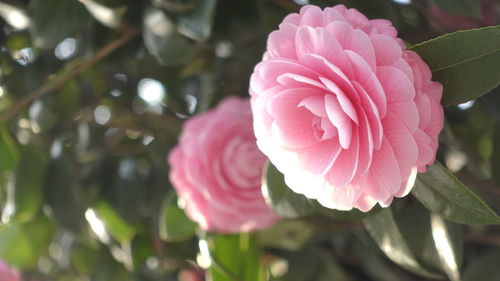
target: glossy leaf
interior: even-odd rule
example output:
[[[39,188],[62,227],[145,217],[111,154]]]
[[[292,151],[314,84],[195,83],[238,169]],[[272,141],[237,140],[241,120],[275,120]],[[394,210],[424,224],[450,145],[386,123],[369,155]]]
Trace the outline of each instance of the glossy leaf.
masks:
[[[143,25],[144,23],[143,35],[144,43],[149,53],[155,57],[161,64],[168,65],[179,65],[187,62],[194,57],[196,51],[193,45],[189,44],[187,40],[180,35],[176,29],[173,21],[169,19],[165,13],[161,9],[153,8],[147,8],[143,16]]]
[[[31,20],[27,14],[26,11],[18,7],[1,2],[0,3],[0,16],[8,23],[12,26],[17,29],[24,29],[28,27],[31,21]]]
[[[7,191],[8,197],[7,202],[2,214],[2,218],[7,221],[12,220],[17,220],[24,221],[29,220],[40,211],[43,201],[43,184],[47,166],[47,162],[44,155],[33,148],[24,148],[22,151],[21,159],[18,165],[13,172],[10,178]]]
[[[437,162],[429,167],[427,173],[422,173],[417,176],[416,184],[412,190],[412,194],[428,209],[437,214],[441,215],[448,220],[460,223],[471,224],[500,224],[500,219],[494,211],[466,186],[462,183],[447,169]]]
[[[459,281],[461,280],[457,255],[453,243],[452,238],[449,234],[448,228],[443,218],[436,214],[432,214],[431,219],[432,235],[436,249],[440,259],[442,267],[450,280],[453,281]]]
[[[426,277],[435,278],[441,276],[427,268],[419,262],[414,254],[411,250],[406,239],[402,234],[400,229],[393,215],[393,212],[391,208],[386,208],[376,214],[363,219],[363,223],[370,234],[383,252],[394,262],[406,269],[412,272]]]
[[[217,235],[213,240],[211,248],[212,265],[209,272],[212,281],[265,281],[265,272],[260,260],[260,251],[255,236],[245,233],[235,235]]]
[[[442,83],[444,90],[442,102],[443,105],[453,105],[477,98],[489,92],[500,84],[500,77],[498,73],[500,70],[500,26],[492,26],[483,28],[463,31],[447,34],[425,42],[415,45],[412,49],[418,53],[431,68],[434,80]]]
[[[435,3],[443,10],[449,13],[457,15],[467,16],[471,16],[479,18],[481,17],[481,0],[434,0]]]
[[[95,205],[95,209],[98,217],[102,220],[106,228],[106,231],[115,239],[122,244],[126,244],[130,243],[135,233],[134,227],[130,225],[120,217],[106,201],[102,200]]]
[[[196,228],[196,224],[187,217],[183,210],[180,209],[177,204],[177,197],[171,194],[165,198],[160,214],[159,220],[160,236],[163,240],[168,241],[175,241],[184,240],[194,236]]]
[[[264,197],[269,206],[278,214],[284,217],[290,218],[294,218],[309,215],[315,212],[315,210],[312,202],[303,195],[294,192],[285,185],[283,174],[277,170],[275,166],[270,163],[268,163],[264,169],[264,175],[262,188]]]
[[[79,0],[87,9],[97,21],[106,26],[112,28],[118,28],[121,22],[122,18],[126,11],[126,6],[122,6],[114,9],[103,5],[95,1],[91,0]]]
[[[194,40],[201,41],[206,41],[210,37],[212,29],[213,21],[217,4],[217,0],[195,0],[197,7],[194,11],[184,14],[179,17],[178,25],[178,29],[180,33]]]
[[[86,11],[85,7],[76,1],[56,0],[35,0],[30,2],[30,7],[32,11],[35,11],[33,18],[32,32],[35,45],[45,48],[50,48],[55,46],[67,37],[76,37],[82,34],[89,24],[91,19],[90,14]]]
[[[15,266],[22,268],[31,268],[35,266],[40,255],[48,248],[53,232],[53,226],[49,220],[43,216],[41,216],[32,221],[24,223],[14,223],[0,226],[0,258]]]

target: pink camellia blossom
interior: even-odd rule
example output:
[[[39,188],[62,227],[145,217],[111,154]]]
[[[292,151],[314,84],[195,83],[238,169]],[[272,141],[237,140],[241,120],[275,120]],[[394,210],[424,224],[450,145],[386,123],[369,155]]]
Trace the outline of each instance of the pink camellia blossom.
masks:
[[[254,126],[258,147],[285,176],[286,183],[292,190],[309,198],[316,199],[325,207],[342,210],[358,209],[368,212],[377,202],[382,206],[388,206],[394,198],[407,195],[412,187],[417,173],[426,171],[426,166],[433,163],[438,145],[437,137],[443,126],[443,110],[441,106],[442,87],[439,83],[431,82],[431,70],[415,52],[406,50],[391,22],[382,19],[370,20],[356,10],[340,5],[322,10],[315,6],[303,6],[299,14],[288,14],[277,30],[269,34],[266,53],[252,74],[250,87]]]
[[[257,148],[252,128],[252,117],[249,100],[230,97],[225,100],[215,109],[193,117],[185,122],[178,144],[171,152],[168,159],[171,168],[170,179],[179,196],[186,202],[185,210],[188,216],[206,230],[227,233],[234,233],[265,228],[272,225],[278,218],[267,206],[261,192],[261,177],[266,158]]]
[[[9,265],[2,261],[0,261],[0,281],[18,281],[21,279],[20,278],[17,272],[12,269]]]

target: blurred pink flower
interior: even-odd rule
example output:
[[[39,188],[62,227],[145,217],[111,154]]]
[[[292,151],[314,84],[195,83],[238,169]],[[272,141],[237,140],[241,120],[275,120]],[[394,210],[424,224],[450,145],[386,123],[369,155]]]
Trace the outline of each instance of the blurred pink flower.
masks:
[[[179,272],[179,276],[178,277],[179,281],[204,281],[205,279],[203,270],[193,269],[183,269]]]
[[[2,261],[0,261],[0,281],[19,281],[20,279],[19,275],[18,275],[17,271],[13,270],[9,265]]]
[[[377,203],[387,207],[392,201],[394,196],[401,197],[408,194],[414,183],[417,171],[425,172],[426,166],[433,163],[438,145],[437,138],[443,126],[443,110],[439,103],[442,95],[442,85],[431,81],[431,70],[415,52],[406,50],[391,22],[381,19],[369,20],[357,10],[340,5],[322,10],[314,5],[303,6],[299,14],[289,14],[276,30],[269,35],[263,60],[256,66],[251,78],[250,88],[255,131],[258,147],[284,175],[287,185],[296,192],[317,200],[325,207],[342,210],[359,209],[367,212]]]
[[[184,127],[177,146],[171,152],[168,160],[171,167],[170,179],[178,194],[186,203],[186,212],[188,216],[206,230],[227,233],[234,233],[265,228],[271,225],[277,220],[277,216],[267,206],[261,192],[261,177],[266,158],[257,148],[252,129],[252,116],[248,100],[231,97],[225,100],[215,109],[193,117],[184,123]]]

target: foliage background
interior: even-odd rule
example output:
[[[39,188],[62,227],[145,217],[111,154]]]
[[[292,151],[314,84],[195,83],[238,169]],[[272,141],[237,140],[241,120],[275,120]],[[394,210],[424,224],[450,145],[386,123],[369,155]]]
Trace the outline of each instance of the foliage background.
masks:
[[[451,93],[438,159],[469,187],[465,187],[443,167],[437,166],[430,175],[420,177],[419,182],[439,184],[437,191],[418,186],[412,195],[395,201],[391,208],[368,213],[328,211],[301,197],[293,194],[281,183],[281,175],[270,166],[266,177],[274,209],[288,218],[269,230],[254,234],[222,235],[201,232],[183,215],[169,182],[166,156],[177,140],[183,120],[206,110],[228,95],[247,96],[249,75],[263,53],[266,38],[286,14],[297,11],[307,1],[275,0],[100,0],[11,0],[0,2],[0,200],[0,257],[21,270],[25,281],[46,280],[188,280],[184,271],[189,270],[204,275],[198,265],[210,266],[207,275],[215,281],[236,280],[246,281],[267,280],[299,281],[324,280],[412,280],[443,279],[471,281],[499,279],[500,237],[499,220],[494,211],[500,211],[500,97],[493,93],[459,106],[453,105],[485,94],[500,83],[500,69],[481,66],[471,70],[491,75],[494,87],[479,92],[469,91],[462,95]],[[500,5],[499,1],[459,0],[414,0],[409,5],[386,0],[311,1],[322,8],[340,3],[361,11],[371,18],[386,18],[392,21],[407,44],[415,44],[456,29],[500,23]],[[477,41],[467,38],[415,48],[430,60],[440,47],[467,46]],[[496,28],[484,40],[494,49],[490,61],[499,63],[500,31]],[[448,14],[436,14],[435,7]]]

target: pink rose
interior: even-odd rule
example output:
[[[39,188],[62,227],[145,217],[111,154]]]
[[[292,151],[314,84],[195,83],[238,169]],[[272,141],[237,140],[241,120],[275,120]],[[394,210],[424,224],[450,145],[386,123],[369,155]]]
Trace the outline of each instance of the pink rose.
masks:
[[[188,216],[206,230],[228,233],[247,231],[265,228],[273,224],[277,220],[277,216],[267,206],[261,192],[261,180],[263,167],[267,158],[257,149],[252,129],[252,117],[249,101],[232,97],[226,99],[215,109],[193,117],[185,122],[178,144],[171,152],[168,160],[171,167],[170,179],[178,194],[186,203],[186,212]]]
[[[21,279],[20,278],[17,272],[12,269],[9,265],[2,261],[0,261],[0,281],[18,281]]]
[[[316,200],[326,207],[341,210],[359,209],[367,212],[377,203],[387,207],[392,201],[394,196],[401,197],[408,194],[414,183],[417,171],[425,172],[426,166],[433,163],[438,145],[437,138],[443,126],[443,110],[439,103],[442,95],[442,85],[431,81],[430,69],[415,52],[406,50],[390,22],[382,19],[370,20],[356,10],[340,5],[322,10],[314,5],[303,6],[299,14],[287,15],[277,30],[269,34],[266,53],[252,74],[250,87],[254,126],[258,147],[285,176],[286,183],[294,191]]]

